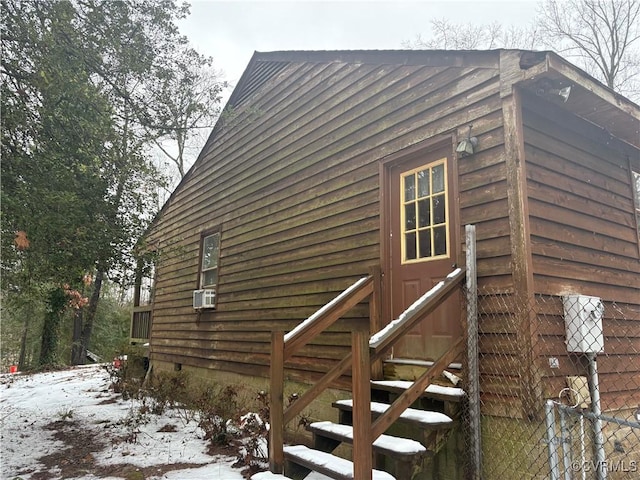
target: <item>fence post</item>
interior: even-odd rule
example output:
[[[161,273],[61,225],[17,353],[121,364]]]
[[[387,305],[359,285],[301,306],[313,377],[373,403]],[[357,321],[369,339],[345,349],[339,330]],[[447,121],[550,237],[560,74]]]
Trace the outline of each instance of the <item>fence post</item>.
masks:
[[[482,453],[481,436],[480,399],[478,354],[478,323],[476,253],[476,231],[474,225],[465,225],[466,245],[466,296],[467,324],[467,343],[468,393],[470,441],[470,454],[472,465],[471,478],[477,480],[481,478]]]
[[[597,468],[597,480],[606,480],[607,476],[607,463],[605,453],[604,437],[602,428],[601,415],[600,391],[596,355],[595,353],[586,353],[589,364],[589,388],[591,399],[591,406],[594,417],[593,423],[594,437],[594,450]]]
[[[557,438],[555,432],[555,419],[554,408],[555,408],[553,400],[548,399],[545,403],[545,421],[547,434],[548,454],[550,469],[550,480],[560,480],[560,471],[558,455],[556,450],[557,442]]]
[[[353,453],[354,479],[371,480],[373,467],[372,456],[371,409],[371,393],[370,374],[371,370],[369,346],[369,328],[356,328],[352,333],[352,383],[353,405]]]
[[[283,413],[284,401],[284,331],[272,331],[271,354],[270,379],[270,419],[269,442],[269,465],[271,473],[282,473],[284,466],[284,455],[283,451],[284,435]]]

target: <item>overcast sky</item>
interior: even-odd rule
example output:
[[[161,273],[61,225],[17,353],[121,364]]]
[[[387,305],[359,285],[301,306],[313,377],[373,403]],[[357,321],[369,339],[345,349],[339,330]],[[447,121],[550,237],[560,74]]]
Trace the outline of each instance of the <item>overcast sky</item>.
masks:
[[[191,16],[181,23],[181,30],[199,52],[213,57],[218,70],[224,72],[224,79],[235,85],[248,63],[254,51],[369,49],[401,49],[403,41],[414,40],[418,34],[428,38],[431,19],[447,18],[456,23],[488,23],[498,21],[504,24],[526,25],[534,18],[537,1],[528,0],[498,0],[438,1],[432,0],[360,1],[248,1],[191,0]]]

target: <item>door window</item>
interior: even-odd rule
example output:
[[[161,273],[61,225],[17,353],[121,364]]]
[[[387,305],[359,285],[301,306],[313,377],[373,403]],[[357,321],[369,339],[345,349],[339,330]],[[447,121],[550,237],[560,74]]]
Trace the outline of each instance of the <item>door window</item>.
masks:
[[[437,161],[402,174],[400,179],[401,183],[400,193],[401,201],[402,263],[408,263],[449,257],[447,182],[446,159],[441,159]]]

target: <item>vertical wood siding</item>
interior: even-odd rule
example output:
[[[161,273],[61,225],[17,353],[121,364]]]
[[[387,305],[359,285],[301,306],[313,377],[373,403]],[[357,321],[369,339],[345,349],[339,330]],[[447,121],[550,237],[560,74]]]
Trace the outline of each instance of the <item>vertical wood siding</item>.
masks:
[[[268,375],[270,330],[277,328],[289,330],[379,263],[380,251],[379,159],[422,140],[472,125],[480,140],[482,152],[461,164],[460,202],[463,223],[478,223],[481,277],[502,276],[500,288],[509,290],[508,229],[500,107],[497,70],[488,68],[403,66],[335,63],[290,63],[235,110],[225,112],[196,167],[189,173],[147,239],[160,250],[152,338],[152,356],[159,360],[262,376]],[[196,315],[191,305],[191,294],[197,285],[200,234],[216,226],[222,231],[217,310]],[[291,378],[313,380],[349,349],[349,338],[339,324],[292,360]],[[350,315],[367,317],[366,305]]]

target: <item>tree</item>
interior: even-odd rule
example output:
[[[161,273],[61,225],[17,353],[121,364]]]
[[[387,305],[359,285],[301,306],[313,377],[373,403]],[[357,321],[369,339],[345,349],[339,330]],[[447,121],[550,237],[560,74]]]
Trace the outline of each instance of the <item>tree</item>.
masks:
[[[640,44],[640,2],[636,0],[546,0],[540,4],[539,25],[547,41],[547,45],[578,64],[589,73],[602,81],[611,88],[632,97],[638,95],[640,85],[638,79],[640,75]]]
[[[98,240],[87,229],[98,210],[107,187],[99,173],[100,158],[106,153],[110,129],[109,108],[92,82],[83,62],[70,47],[73,41],[73,13],[68,2],[42,3],[3,3],[2,67],[3,81],[2,99],[3,107],[2,184],[3,230],[25,232],[29,246],[3,246],[3,265],[9,274],[4,278],[18,294],[28,295],[34,277],[48,285],[46,296],[49,307],[45,320],[40,358],[40,364],[53,364],[64,294],[62,283],[75,284],[93,263],[93,247]]]
[[[526,28],[517,27],[513,25],[505,26],[497,22],[488,24],[462,23],[455,23],[446,18],[430,19],[431,35],[424,40],[419,34],[413,41],[403,41],[404,48],[413,48],[467,50],[482,49],[511,48],[534,49],[540,45],[540,36],[536,25]]]
[[[148,100],[148,79],[154,75],[156,63],[163,60],[162,53],[171,49],[177,35],[173,21],[184,13],[171,2],[164,2],[163,8],[154,8],[153,2],[128,0],[120,2],[90,1],[80,2],[76,11],[85,44],[93,51],[102,51],[101,59],[94,63],[91,56],[86,57],[88,68],[95,72],[96,83],[113,108],[113,129],[116,140],[102,160],[102,176],[110,187],[105,194],[101,216],[96,220],[103,232],[107,232],[108,242],[99,242],[94,251],[94,279],[87,307],[76,311],[72,342],[71,359],[73,364],[85,363],[104,279],[108,276],[118,282],[124,282],[133,265],[132,254],[133,239],[139,236],[152,216],[157,181],[162,179],[145,152],[154,136],[141,126],[155,105]],[[81,53],[81,45],[75,46]]]
[[[192,140],[203,130],[210,131],[221,110],[217,107],[221,99],[221,93],[226,84],[218,81],[218,77],[213,67],[213,59],[200,54],[188,46],[176,51],[169,68],[155,78],[159,81],[151,90],[153,96],[152,101],[160,107],[155,113],[156,118],[147,127],[159,129],[160,136],[155,139],[155,144],[177,169],[180,180],[186,174],[188,163],[187,149]]]
[[[174,128],[159,122],[172,107],[161,102],[174,99],[172,94],[160,95],[160,85],[183,74],[174,63],[178,53],[188,48],[188,41],[178,33],[175,21],[188,13],[188,8],[171,0],[43,0],[38,2],[2,0],[2,188],[2,295],[23,296],[44,289],[48,303],[40,361],[51,363],[62,309],[67,307],[75,292],[86,291],[87,305],[76,305],[73,363],[83,363],[88,348],[103,284],[108,278],[125,284],[133,269],[132,246],[155,213],[158,182],[163,180],[150,158],[151,146]],[[29,247],[17,248],[13,232],[23,232]],[[178,103],[176,115],[182,119],[184,105]],[[88,273],[93,280],[91,285],[83,285]],[[207,106],[201,105],[194,111],[202,111]]]
[[[533,50],[549,49],[559,53],[611,88],[633,99],[640,98],[640,2],[636,0],[543,0],[539,5],[537,16],[528,27],[504,26],[497,23],[486,24],[454,23],[447,19],[434,19],[430,21],[432,33],[425,39],[419,36],[415,40],[402,43],[408,48],[449,49],[484,49],[511,48]]]

